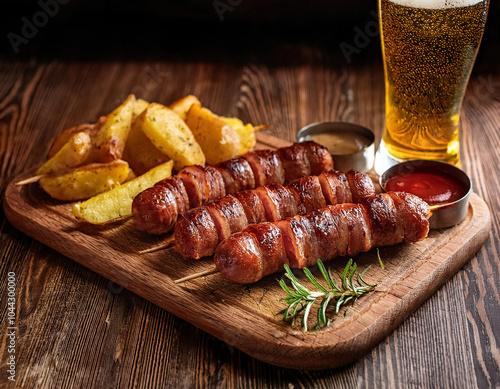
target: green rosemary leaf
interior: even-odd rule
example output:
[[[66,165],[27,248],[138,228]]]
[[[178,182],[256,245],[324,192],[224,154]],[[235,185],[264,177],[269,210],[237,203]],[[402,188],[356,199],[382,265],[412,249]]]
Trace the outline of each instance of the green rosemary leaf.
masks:
[[[309,290],[302,285],[300,283],[291,270],[288,265],[285,264],[284,267],[286,271],[286,275],[290,280],[297,294],[301,296],[308,296],[310,292]]]
[[[299,294],[292,290],[288,288],[284,280],[280,280],[279,283],[282,288],[288,295],[288,296],[282,299],[288,303],[290,302],[288,301],[293,301],[296,299],[301,299],[302,297],[303,296]]]
[[[362,279],[362,278],[367,271],[371,268],[371,265],[370,265],[358,275],[358,279]]]
[[[286,272],[287,277],[291,280],[293,280],[298,281],[288,265],[286,264],[284,264],[284,268]]]
[[[379,248],[376,249],[376,250],[379,263],[382,269],[385,269],[385,267],[382,261],[380,254]]]
[[[293,326],[295,322],[295,319],[306,309],[307,305],[302,302],[301,302],[297,304],[296,305],[293,312],[292,313],[293,316],[292,317],[291,326]]]
[[[317,280],[312,274],[308,268],[304,268],[303,270],[306,276],[310,281],[310,282],[324,293],[328,293],[328,292]]]
[[[295,295],[295,292],[294,295],[290,295],[286,297],[282,298],[284,299],[281,299],[288,303],[295,301],[297,299],[301,299],[302,297],[303,296]]]
[[[310,294],[311,292],[301,284],[300,283],[297,279],[291,280],[292,285],[295,289],[298,295],[304,297],[302,298],[307,298]]]
[[[340,310],[341,307],[344,303],[344,299],[340,298],[339,300],[338,298],[335,308],[335,313],[337,314]]]
[[[295,307],[292,313],[293,316],[296,316],[303,311],[305,307],[301,304],[297,303],[295,306]],[[299,311],[299,307],[300,305],[300,309]]]
[[[290,310],[295,306],[296,308],[299,305],[300,301],[298,300],[296,301],[291,303],[285,310],[283,320],[287,321],[286,320],[288,319]],[[294,313],[296,310],[297,309],[294,309]]]
[[[295,293],[291,291],[288,287],[283,279],[282,279],[278,281],[280,282],[279,283],[283,290],[289,295],[293,295]]]
[[[323,326],[327,326],[326,310],[329,304],[332,297],[333,296],[329,293],[326,297],[321,303],[320,307],[318,311],[318,323],[322,325]]]
[[[341,275],[340,276],[341,280],[344,280],[346,277],[351,267],[353,260],[351,259],[350,258],[344,269]]]
[[[287,304],[291,304],[297,300],[301,301],[299,300],[303,299],[301,297],[297,298],[292,297],[288,297],[281,300],[285,301]]]
[[[314,303],[315,300],[311,301],[309,301],[306,305],[302,320],[302,326],[305,332],[307,331],[307,324],[310,311],[311,308]]]
[[[338,287],[335,281],[335,277],[333,276],[331,268],[329,269],[328,270],[329,278],[334,288],[332,288],[332,291],[337,293],[341,293],[341,289]]]
[[[352,279],[357,268],[357,266],[355,263],[350,267],[349,271],[348,278],[347,277],[349,287],[347,288],[354,291],[354,287],[353,284]]]
[[[359,284],[364,286],[365,287],[374,287],[366,282],[363,278],[364,275],[368,270],[371,266],[370,264],[364,271],[359,274],[358,275],[357,279]]]
[[[281,312],[283,312],[283,321],[287,321],[289,316],[289,312],[293,305],[294,304],[291,304]]]
[[[335,291],[337,289],[335,283],[327,271],[323,263],[320,259],[318,259],[317,264],[318,267],[323,277],[326,281],[329,287],[332,291]]]

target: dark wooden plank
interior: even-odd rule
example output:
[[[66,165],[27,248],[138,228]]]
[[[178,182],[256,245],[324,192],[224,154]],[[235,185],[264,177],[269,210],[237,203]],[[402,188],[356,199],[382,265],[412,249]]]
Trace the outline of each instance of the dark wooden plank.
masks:
[[[499,250],[500,232],[500,200],[497,194],[500,186],[500,175],[498,174],[500,137],[500,74],[497,67],[496,71],[487,70],[478,73],[469,84],[463,108],[463,134],[465,149],[463,153],[464,169],[470,173],[474,186],[492,211],[492,227],[489,238],[489,243],[482,247],[476,258],[467,265],[461,275],[464,288],[464,306],[468,323],[468,333],[478,387],[493,387],[500,383],[500,320],[498,305],[500,298],[500,254]]]

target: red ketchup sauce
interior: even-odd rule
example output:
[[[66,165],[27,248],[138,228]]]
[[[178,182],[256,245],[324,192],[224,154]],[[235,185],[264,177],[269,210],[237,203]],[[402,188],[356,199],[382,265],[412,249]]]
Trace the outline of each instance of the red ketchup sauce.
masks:
[[[406,173],[401,173],[389,179],[386,184],[386,191],[403,191],[411,193],[421,198],[430,205],[437,205],[450,203],[459,200],[467,194],[467,189],[465,185],[451,176],[437,171],[425,170],[417,170],[417,171]]]

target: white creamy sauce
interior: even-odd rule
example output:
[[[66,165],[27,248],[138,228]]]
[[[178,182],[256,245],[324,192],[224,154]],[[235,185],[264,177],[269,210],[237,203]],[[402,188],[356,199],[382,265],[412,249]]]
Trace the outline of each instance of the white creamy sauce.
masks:
[[[312,140],[322,145],[328,149],[331,154],[352,154],[361,151],[370,145],[370,140],[359,133],[344,131],[345,132],[328,133],[316,134],[307,137],[307,140]]]

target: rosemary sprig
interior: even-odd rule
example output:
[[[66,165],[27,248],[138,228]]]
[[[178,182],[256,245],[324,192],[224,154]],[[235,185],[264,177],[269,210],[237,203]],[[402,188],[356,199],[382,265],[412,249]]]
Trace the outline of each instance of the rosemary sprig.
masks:
[[[326,311],[329,305],[335,305],[335,313],[338,313],[341,307],[349,303],[353,304],[358,298],[374,289],[376,285],[370,285],[363,280],[364,275],[370,266],[356,276],[357,286],[353,281],[354,276],[358,266],[350,259],[340,276],[340,286],[336,283],[333,275],[331,269],[327,270],[322,261],[318,259],[317,264],[320,271],[328,286],[323,286],[312,274],[309,269],[305,268],[303,270],[307,278],[318,290],[314,291],[307,288],[299,282],[289,267],[285,264],[285,276],[291,281],[292,289],[288,287],[286,283],[283,279],[279,280],[279,284],[288,296],[283,299],[289,306],[279,313],[283,315],[283,320],[289,322],[292,327],[297,319],[302,313],[301,326],[305,332],[308,330],[308,321],[311,309],[315,302],[319,300],[321,301],[319,308],[318,308],[316,329],[327,326],[331,320],[327,318]]]
[[[380,265],[382,269],[385,269],[385,267],[382,261],[380,254],[379,248],[376,249],[377,255],[377,257]]]

